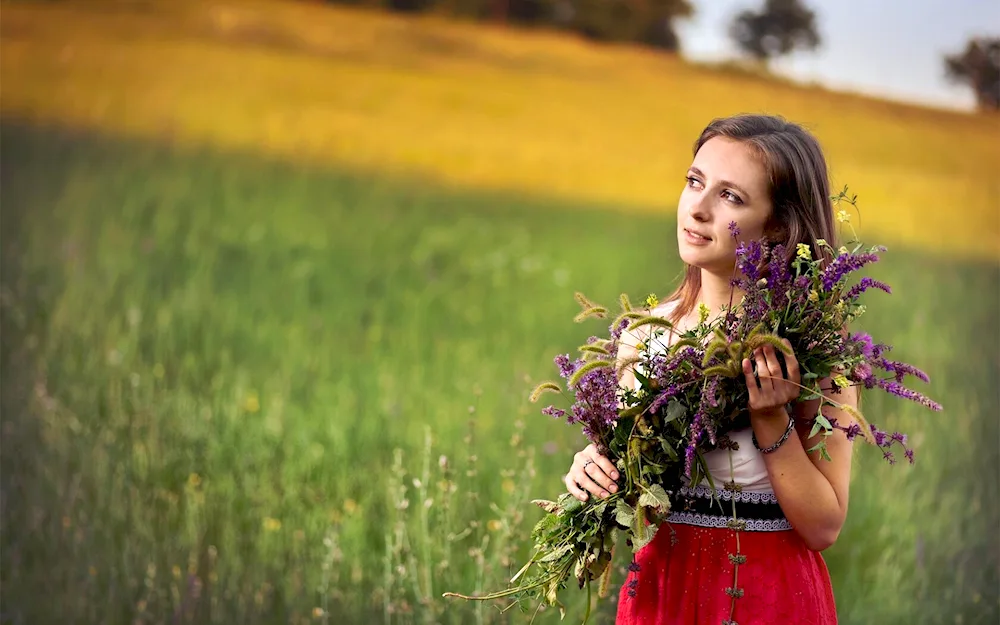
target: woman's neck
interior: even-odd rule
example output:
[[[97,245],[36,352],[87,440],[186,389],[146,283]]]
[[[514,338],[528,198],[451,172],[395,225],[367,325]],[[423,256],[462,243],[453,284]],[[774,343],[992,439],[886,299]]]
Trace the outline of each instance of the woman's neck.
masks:
[[[721,310],[738,304],[743,295],[743,291],[736,287],[731,286],[732,275],[721,276],[704,269],[701,269],[701,285],[697,301],[707,306],[710,311],[710,319],[717,318]]]

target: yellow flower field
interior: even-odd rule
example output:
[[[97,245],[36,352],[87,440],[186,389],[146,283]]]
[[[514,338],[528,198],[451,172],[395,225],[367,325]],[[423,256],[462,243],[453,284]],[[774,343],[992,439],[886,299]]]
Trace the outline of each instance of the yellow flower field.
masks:
[[[584,199],[630,211],[672,211],[693,140],[711,117],[745,110],[779,113],[809,126],[827,147],[835,188],[847,184],[859,195],[863,238],[925,247],[957,256],[1000,258],[1000,116],[948,112],[863,98],[690,64],[664,54],[628,47],[597,46],[569,37],[448,22],[436,17],[407,18],[309,3],[183,2],[4,4],[0,50],[4,114],[144,137],[168,138],[183,144],[207,144],[477,188],[514,190],[545,197]]]

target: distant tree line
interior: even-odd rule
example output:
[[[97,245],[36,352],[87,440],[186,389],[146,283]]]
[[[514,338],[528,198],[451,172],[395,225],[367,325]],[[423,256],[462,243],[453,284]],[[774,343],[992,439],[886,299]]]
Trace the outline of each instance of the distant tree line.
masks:
[[[678,53],[682,45],[676,29],[677,20],[693,16],[695,9],[690,0],[327,0],[333,3],[385,8],[389,10],[414,13],[429,12],[520,27],[540,27],[571,32],[595,41],[639,44]],[[760,9],[739,11],[731,20],[728,34],[742,54],[764,67],[773,59],[799,50],[811,51],[821,46],[822,40],[814,12],[801,0],[761,0]],[[978,37],[970,40],[963,52],[944,56],[945,74],[951,81],[972,88],[981,110],[1000,110],[1000,37]]]
[[[380,7],[401,12],[432,12],[464,18],[525,27],[542,27],[573,32],[592,40],[608,42],[627,42],[643,44],[670,51],[679,50],[679,39],[675,30],[675,20],[693,15],[693,8],[689,0],[327,0],[333,3]]]

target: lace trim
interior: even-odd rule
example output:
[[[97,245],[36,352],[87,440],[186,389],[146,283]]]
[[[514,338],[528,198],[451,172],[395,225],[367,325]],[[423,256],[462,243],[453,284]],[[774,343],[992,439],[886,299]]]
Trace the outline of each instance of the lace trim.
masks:
[[[716,488],[715,497],[724,501],[731,501],[735,498],[738,503],[755,503],[778,504],[777,496],[771,492],[745,492],[741,491],[735,492],[721,488]],[[679,495],[690,497],[699,497],[712,500],[713,496],[712,488],[700,485],[694,488],[682,487],[679,491]]]
[[[666,522],[710,528],[730,528],[734,521],[733,517],[686,512],[676,512],[669,515]],[[766,532],[792,530],[792,526],[786,518],[778,519],[736,519],[744,525],[743,531]]]

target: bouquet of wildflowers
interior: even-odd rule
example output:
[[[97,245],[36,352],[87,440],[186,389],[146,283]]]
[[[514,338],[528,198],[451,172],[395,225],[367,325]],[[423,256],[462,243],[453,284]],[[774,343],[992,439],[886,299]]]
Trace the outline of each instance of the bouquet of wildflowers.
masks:
[[[802,391],[797,402],[815,400],[811,437],[823,434],[818,444],[808,450],[828,459],[824,438],[839,428],[852,440],[859,436],[879,448],[888,462],[896,462],[892,447],[898,444],[909,463],[915,461],[905,434],[886,432],[867,422],[860,412],[829,397],[848,385],[881,390],[939,411],[940,405],[903,384],[908,375],[928,383],[928,376],[914,366],[885,357],[892,348],[863,333],[848,334],[842,329],[866,311],[858,298],[870,288],[890,292],[890,286],[866,276],[849,286],[851,275],[878,260],[882,247],[865,248],[857,238],[837,251],[820,239],[814,247],[799,245],[790,264],[781,245],[770,248],[762,241],[741,242],[737,249],[737,285],[744,296],[710,323],[710,311],[702,305],[697,326],[679,333],[667,319],[634,308],[626,295],[620,296],[621,312],[611,321],[607,338],[591,336],[573,361],[567,354],[554,358],[564,385],[545,381],[530,396],[533,402],[549,391],[568,397],[569,407],[546,406],[542,413],[581,426],[585,436],[620,469],[619,490],[604,498],[581,502],[567,492],[554,501],[534,500],[546,513],[533,529],[534,553],[511,580],[511,588],[479,597],[445,593],[466,599],[533,598],[561,608],[557,593],[572,579],[590,594],[592,581],[600,579],[599,594],[606,595],[611,570],[612,548],[623,531],[634,553],[650,543],[661,525],[678,506],[681,487],[708,481],[714,491],[703,454],[728,444],[726,433],[749,426],[748,395],[741,361],[766,343],[787,354],[784,338],[790,342],[800,366]],[[575,296],[582,309],[575,321],[609,317],[609,311],[579,293]],[[645,336],[630,359],[615,357],[624,331]],[[854,422],[846,426],[824,416],[822,406],[831,404],[851,414]],[[625,366],[633,367],[636,388],[621,388],[618,381]],[[821,379],[832,379],[833,393],[820,389]],[[668,345],[663,334],[672,330],[678,339]],[[849,225],[847,211],[839,211],[838,220]],[[646,302],[651,311],[659,304],[652,295]],[[731,235],[740,240],[736,223],[730,225]],[[843,192],[834,200],[855,201]]]

